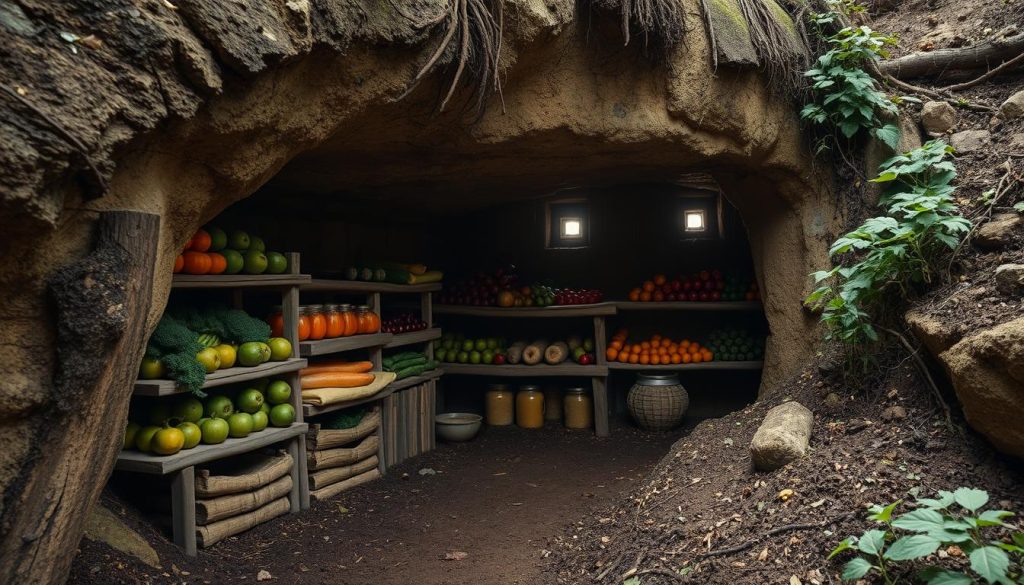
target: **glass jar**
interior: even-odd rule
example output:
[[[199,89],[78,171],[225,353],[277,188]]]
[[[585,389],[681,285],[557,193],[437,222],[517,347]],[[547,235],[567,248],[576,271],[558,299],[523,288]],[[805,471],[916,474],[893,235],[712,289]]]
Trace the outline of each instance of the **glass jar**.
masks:
[[[312,340],[320,340],[325,338],[327,330],[327,322],[324,314],[322,305],[310,305],[307,308],[310,319],[310,334],[309,338]]]
[[[334,338],[341,337],[344,330],[344,323],[337,304],[324,304],[324,314],[327,322],[326,335],[327,338]]]
[[[283,314],[281,306],[274,306],[266,320],[271,327],[271,337],[284,337],[284,325]]]
[[[308,307],[300,305],[297,328],[298,340],[303,341],[310,338],[311,330],[311,322]]]
[[[379,331],[381,324],[380,320],[376,313],[371,310],[368,305],[361,305],[356,310],[356,315],[358,322],[358,334],[366,334],[375,333]]]
[[[559,388],[552,386],[546,386],[544,390],[545,416],[545,421],[561,421],[563,414],[563,407],[562,393]]]
[[[485,415],[486,423],[490,426],[508,426],[514,423],[515,399],[513,394],[505,384],[491,384],[485,395]]]
[[[338,306],[343,325],[343,331],[341,336],[345,337],[357,334],[359,329],[358,323],[358,319],[352,305],[348,304],[342,304]]]
[[[566,428],[573,429],[590,429],[593,425],[593,406],[591,397],[585,388],[577,387],[566,390],[563,402],[564,404],[564,424]]]
[[[527,385],[521,387],[516,397],[516,413],[515,411],[516,424],[521,428],[531,429],[542,428],[544,424],[544,396],[537,385]]]

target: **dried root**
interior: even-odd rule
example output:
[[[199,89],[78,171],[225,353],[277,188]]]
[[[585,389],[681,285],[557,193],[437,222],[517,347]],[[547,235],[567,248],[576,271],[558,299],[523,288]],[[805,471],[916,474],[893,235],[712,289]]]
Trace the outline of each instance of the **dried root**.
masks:
[[[642,33],[645,48],[654,45],[669,50],[685,40],[686,27],[684,6],[682,0],[585,0],[583,4],[588,4],[601,9],[618,10],[621,15],[621,25],[625,46],[631,41],[631,33],[634,29]]]

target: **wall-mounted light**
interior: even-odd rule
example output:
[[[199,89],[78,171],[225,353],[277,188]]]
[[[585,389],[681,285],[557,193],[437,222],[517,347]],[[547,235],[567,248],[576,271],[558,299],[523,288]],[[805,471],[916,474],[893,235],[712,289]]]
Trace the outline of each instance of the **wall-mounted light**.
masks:
[[[586,198],[580,197],[549,200],[545,206],[546,213],[545,222],[545,246],[550,249],[573,249],[584,248],[590,245],[591,234],[590,207]]]
[[[698,210],[684,210],[684,231],[691,233],[704,233],[707,229],[706,212],[702,209]]]
[[[566,239],[580,239],[583,237],[582,228],[583,222],[581,218],[575,217],[564,217],[560,219],[560,237]]]

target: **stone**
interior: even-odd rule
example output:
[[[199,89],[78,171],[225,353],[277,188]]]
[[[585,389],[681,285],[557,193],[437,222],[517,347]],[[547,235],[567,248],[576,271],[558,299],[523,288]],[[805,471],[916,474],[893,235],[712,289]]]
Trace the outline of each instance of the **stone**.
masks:
[[[965,338],[939,356],[940,361],[945,365],[967,421],[974,429],[990,441],[996,449],[1016,457],[1024,457],[1024,390],[1024,316],[987,329]]]
[[[755,433],[750,446],[751,458],[756,469],[763,471],[773,471],[803,456],[807,452],[813,424],[813,413],[798,402],[790,401],[770,409]]]
[[[882,420],[889,422],[902,420],[906,419],[908,414],[905,408],[899,405],[895,405],[885,408],[881,415]]]
[[[924,130],[930,135],[935,136],[943,134],[949,131],[954,127],[956,120],[956,113],[954,108],[947,102],[934,101],[924,103],[921,113],[921,123]]]
[[[843,402],[842,398],[838,394],[834,392],[829,392],[823,400],[823,404],[827,407],[832,409],[836,409],[842,406]]]
[[[1018,212],[997,213],[987,222],[979,227],[974,236],[973,242],[977,247],[987,250],[994,250],[1003,248],[1011,244],[1015,237],[1022,235],[1022,227],[1024,227],[1024,219]]]
[[[981,150],[989,145],[991,141],[991,133],[987,130],[965,130],[951,135],[950,139],[950,143],[959,154],[964,154]]]
[[[1013,120],[1024,116],[1024,89],[1012,95],[1005,101],[1001,105],[999,111],[1001,117],[1006,121]]]
[[[138,559],[142,562],[156,569],[161,569],[159,556],[146,539],[130,528],[114,513],[102,505],[97,503],[87,520],[84,536],[92,540],[104,543],[115,549]]]
[[[925,346],[934,356],[948,349],[960,339],[955,323],[948,323],[934,316],[918,311],[909,311],[904,318],[914,336],[925,345]]]
[[[1004,264],[997,267],[995,273],[996,286],[999,291],[1009,295],[1020,295],[1024,290],[1024,264]]]

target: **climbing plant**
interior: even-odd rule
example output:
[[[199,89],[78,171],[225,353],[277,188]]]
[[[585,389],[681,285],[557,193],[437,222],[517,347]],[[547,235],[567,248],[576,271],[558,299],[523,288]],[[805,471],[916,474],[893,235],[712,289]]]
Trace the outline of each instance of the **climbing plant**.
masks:
[[[815,272],[812,276],[820,286],[805,301],[822,309],[821,319],[828,327],[828,338],[839,340],[855,353],[856,349],[878,338],[873,322],[883,304],[895,296],[904,301],[918,285],[933,282],[938,261],[944,253],[953,250],[970,229],[971,223],[961,216],[953,198],[956,169],[949,157],[953,149],[940,140],[933,140],[918,148],[891,158],[880,165],[880,174],[871,181],[889,186],[879,202],[887,215],[871,218],[833,243],[828,253],[840,262],[831,270]]]

